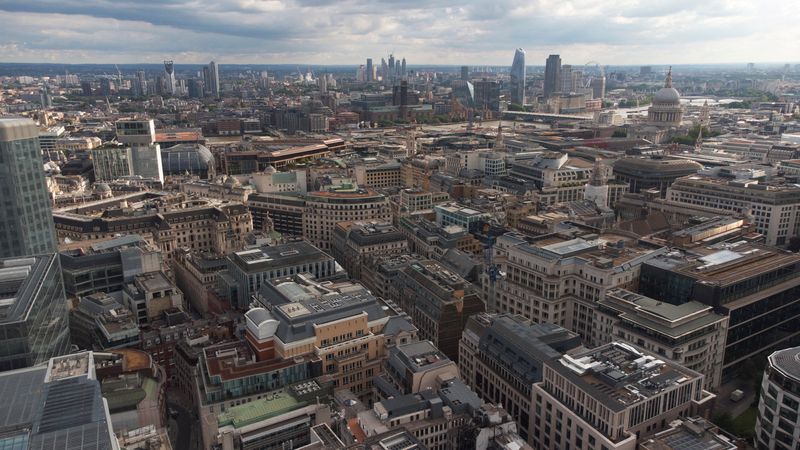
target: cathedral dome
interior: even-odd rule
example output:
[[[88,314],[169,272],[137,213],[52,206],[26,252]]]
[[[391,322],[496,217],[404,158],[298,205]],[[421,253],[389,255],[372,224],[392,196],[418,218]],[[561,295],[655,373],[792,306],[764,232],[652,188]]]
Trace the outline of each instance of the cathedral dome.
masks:
[[[655,95],[653,99],[653,104],[667,104],[674,105],[680,103],[680,94],[675,88],[671,87],[664,87],[659,90]]]

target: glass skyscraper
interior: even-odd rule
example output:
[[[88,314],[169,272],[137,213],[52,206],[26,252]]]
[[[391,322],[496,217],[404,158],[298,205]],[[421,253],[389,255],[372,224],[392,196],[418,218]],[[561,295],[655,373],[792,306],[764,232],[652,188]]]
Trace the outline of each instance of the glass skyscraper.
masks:
[[[546,61],[544,87],[544,97],[548,98],[557,92],[561,91],[561,60],[560,55],[549,55]]]
[[[23,368],[42,363],[55,356],[66,354],[69,350],[69,332],[67,303],[60,268],[58,253],[50,253],[36,256],[0,260],[0,371]]]
[[[0,204],[2,211],[0,215],[0,258],[4,258],[47,253],[56,252],[56,240],[50,198],[45,182],[42,157],[38,138],[39,130],[32,120],[19,118],[0,118]]]
[[[526,74],[525,63],[525,51],[521,48],[517,48],[515,53],[510,73],[510,81],[511,101],[516,104],[523,105],[525,102],[525,78]]]

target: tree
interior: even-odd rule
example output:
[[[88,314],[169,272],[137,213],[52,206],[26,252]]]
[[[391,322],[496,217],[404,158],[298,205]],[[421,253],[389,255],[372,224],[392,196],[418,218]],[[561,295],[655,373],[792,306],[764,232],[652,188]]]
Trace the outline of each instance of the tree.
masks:
[[[508,110],[511,111],[520,112],[524,112],[525,110],[523,106],[519,104],[515,103],[510,103],[508,106]]]

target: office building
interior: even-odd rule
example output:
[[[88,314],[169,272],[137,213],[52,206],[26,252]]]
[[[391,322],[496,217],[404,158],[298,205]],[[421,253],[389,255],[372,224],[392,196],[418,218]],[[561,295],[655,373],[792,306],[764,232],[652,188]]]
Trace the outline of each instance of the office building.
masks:
[[[96,377],[94,356],[92,352],[83,352],[75,354],[53,358],[45,365],[0,374],[0,390],[3,394],[3,407],[0,413],[0,429],[4,430],[0,438],[0,447],[17,450],[52,448],[67,450],[110,450],[118,448],[117,440],[113,433],[109,407],[101,392],[101,384]]]
[[[156,143],[154,120],[149,120],[121,120],[116,122],[117,141],[130,147],[131,174],[163,183],[164,179],[164,173],[160,145]]]
[[[412,320],[419,330],[420,339],[429,340],[453,361],[458,361],[458,343],[469,316],[484,311],[485,307],[473,285],[452,271],[447,269],[437,262],[430,260],[413,262],[399,271],[393,282],[395,297],[390,297]]]
[[[622,289],[614,288],[608,290],[604,299],[599,301],[590,343],[594,346],[608,343],[615,339],[632,343],[662,357],[668,358],[676,363],[705,375],[705,384],[704,389],[716,391],[721,383],[724,353],[727,334],[728,317],[714,313],[712,307],[703,303],[692,301],[677,305],[660,301]]]
[[[390,205],[386,196],[371,189],[361,188],[354,184],[342,184],[323,191],[310,192],[305,197],[305,203],[306,207],[302,218],[303,222],[303,236],[316,246],[325,251],[330,251],[334,228],[337,223],[344,221],[360,221],[373,220],[392,221]]]
[[[128,307],[121,304],[122,300],[112,297],[108,294],[99,292],[81,297],[77,306],[70,310],[69,322],[71,343],[81,349],[99,351],[118,348],[133,347],[140,344],[140,332],[137,319]]]
[[[800,450],[800,347],[793,347],[780,350],[773,353],[767,358],[767,366],[762,379],[755,433],[756,448],[768,450]]]
[[[374,385],[380,399],[384,399],[428,391],[437,391],[443,382],[459,379],[459,370],[455,363],[430,342],[424,340],[399,344],[390,350],[385,365],[385,371],[374,379]]]
[[[171,60],[169,61],[164,61],[165,72],[164,73],[163,78],[165,85],[165,91],[161,93],[164,93],[170,95],[177,95],[177,85],[174,70],[174,64]]]
[[[59,254],[65,289],[68,296],[79,298],[97,292],[109,293],[121,290],[124,284],[132,282],[135,275],[142,273],[160,270],[162,261],[161,253],[139,235],[133,234],[114,238],[100,242],[63,250]]]
[[[23,256],[54,252],[56,244],[50,198],[43,171],[41,150],[39,144],[39,129],[30,119],[14,118],[0,118],[0,189],[3,213],[0,219],[0,258]]]
[[[682,450],[691,449],[736,450],[740,448],[737,444],[736,439],[723,432],[712,423],[703,418],[697,417],[689,417],[672,421],[669,428],[650,437],[639,444],[639,450]]]
[[[429,390],[418,393],[403,395],[375,403],[372,409],[360,412],[357,418],[357,425],[366,437],[373,437],[401,427],[417,438],[424,448],[439,449],[476,448],[458,445],[467,437],[462,435],[466,432],[473,416],[481,407],[481,400],[460,380],[452,380],[442,383],[436,391]]]
[[[492,112],[499,112],[500,108],[500,84],[495,80],[490,80],[484,79],[474,81],[474,88],[475,104],[479,111],[483,112],[487,111]]]
[[[252,193],[247,198],[246,205],[252,216],[254,230],[266,230],[270,227],[275,231],[285,235],[298,237],[303,236],[303,219],[306,203],[303,197],[289,193],[274,193]]]
[[[479,255],[483,250],[481,242],[466,228],[456,225],[439,226],[434,222],[421,217],[403,217],[399,221],[399,228],[406,237],[410,251],[429,259],[440,260],[451,249],[458,249],[468,254]]]
[[[469,66],[461,66],[460,71],[460,79],[464,81],[469,81],[469,76],[470,70]]]
[[[134,314],[138,325],[148,324],[158,320],[166,312],[184,309],[183,293],[169,280],[162,271],[145,273],[134,276],[133,282],[126,284],[122,292],[122,301]]]
[[[370,82],[375,81],[375,69],[373,66],[373,62],[372,58],[367,58],[366,61],[366,66],[365,71],[366,69],[365,78],[364,82],[365,81]]]
[[[69,330],[67,306],[57,253],[52,253],[22,258],[0,260],[0,278],[3,282],[0,288],[0,337],[0,371],[23,368],[42,363],[53,357],[65,354],[69,349]]]
[[[546,61],[544,85],[544,98],[550,98],[553,94],[562,90],[561,83],[561,59],[559,55],[549,55]]]
[[[263,397],[244,404],[234,406],[216,415],[208,433],[216,433],[210,447],[222,450],[255,449],[303,448],[311,443],[313,429],[317,430],[321,427],[326,427],[331,436],[335,436],[327,424],[332,422],[332,412],[329,405],[333,397],[330,386],[324,386],[314,380],[310,380],[267,393]]]
[[[800,329],[795,325],[800,318],[800,256],[770,247],[751,244],[738,244],[726,249],[724,244],[695,248],[684,253],[663,254],[642,264],[639,279],[639,292],[654,299],[683,307],[686,302],[693,301],[713,306],[716,313],[728,317],[722,372],[723,382],[735,375],[744,362],[760,354],[767,353],[800,336]]]
[[[666,428],[667,424],[680,417],[703,413],[715,396],[702,389],[703,375],[676,364],[658,359],[656,355],[619,341],[612,343],[583,352],[545,361],[542,382],[535,383],[532,390],[533,408],[531,415],[533,446],[540,449],[556,450],[567,447],[584,449],[635,450],[638,442]]]
[[[542,382],[544,362],[571,352],[582,350],[580,336],[561,327],[550,323],[535,324],[517,315],[501,314],[478,314],[471,317],[468,321],[459,344],[459,369],[462,378],[477,394],[485,402],[501,405],[519,425],[518,432],[523,439],[533,443],[531,394],[534,383]]]
[[[245,308],[251,303],[251,297],[257,293],[264,284],[280,277],[306,273],[310,274],[320,281],[342,275],[337,268],[337,264],[333,257],[305,241],[299,241],[273,246],[267,246],[233,253],[227,257],[228,274],[235,288],[236,297],[231,299],[233,307],[240,308]]]
[[[131,148],[110,143],[100,147],[95,148],[90,151],[92,158],[95,180],[105,182],[114,181],[124,177],[129,177],[133,175],[133,165]]]
[[[260,351],[273,351],[284,359],[292,361],[305,358],[318,361],[320,373],[332,381],[335,389],[348,389],[357,397],[365,402],[373,398],[373,377],[381,373],[388,349],[386,344],[393,334],[404,332],[411,327],[410,322],[400,327],[395,321],[406,322],[401,316],[391,320],[383,304],[360,284],[349,282],[327,283],[323,285],[307,276],[296,275],[277,279],[263,285],[254,303],[262,307],[248,312],[248,317],[259,330],[252,343]]]
[[[579,333],[584,339],[591,340],[597,302],[605,297],[607,290],[614,287],[633,288],[638,281],[642,263],[668,251],[666,247],[646,243],[622,235],[585,233],[577,231],[573,233],[555,233],[532,237],[512,232],[498,237],[494,247],[494,260],[498,270],[507,275],[492,282],[488,280],[482,284],[488,310],[492,312],[517,314],[537,322],[550,322]]]
[[[526,100],[525,95],[526,70],[525,63],[525,51],[521,48],[517,48],[515,53],[510,72],[510,82],[511,102],[520,105],[524,105]]]
[[[408,253],[408,246],[404,235],[394,226],[390,222],[372,221],[359,221],[355,222],[338,222],[334,230],[331,253],[335,260],[340,263],[351,278],[361,280],[361,270],[371,259],[377,256],[388,256]]]
[[[688,209],[698,208],[716,212],[718,214],[743,215],[751,217],[757,231],[765,236],[767,245],[786,246],[792,237],[800,235],[800,186],[778,180],[771,180],[769,176],[765,181],[759,181],[756,177],[764,179],[754,172],[751,179],[747,176],[737,179],[720,176],[694,175],[676,179],[667,190],[666,200],[679,207],[684,206]]]
[[[208,77],[206,81],[208,85],[207,89],[211,95],[215,98],[220,98],[220,92],[219,69],[217,64],[213,61],[211,61],[208,66]]]
[[[457,226],[470,232],[478,231],[479,226],[489,220],[491,216],[489,213],[478,211],[456,203],[435,205],[433,209],[436,215],[436,224],[440,227]]]
[[[676,179],[695,174],[703,168],[702,164],[689,160],[682,159],[625,157],[617,160],[613,163],[613,172],[616,179],[629,185],[630,192],[637,193],[651,189],[658,189],[662,198],[666,197],[667,190]]]

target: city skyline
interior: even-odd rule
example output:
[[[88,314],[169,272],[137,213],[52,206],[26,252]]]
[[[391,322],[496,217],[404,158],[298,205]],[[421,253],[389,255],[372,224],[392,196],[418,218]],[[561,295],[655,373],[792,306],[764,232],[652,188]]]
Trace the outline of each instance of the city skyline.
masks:
[[[754,3],[729,0],[703,3],[630,1],[598,4],[579,1],[554,3],[546,0],[531,3],[517,1],[456,3],[451,1],[398,3],[388,0],[376,3],[309,1],[231,1],[202,4],[174,0],[167,2],[109,3],[105,1],[69,2],[40,1],[35,3],[2,0],[0,7],[7,19],[0,49],[0,62],[154,63],[169,59],[181,63],[207,63],[210,59],[222,64],[249,63],[356,64],[389,52],[404,55],[416,64],[458,64],[507,65],[515,47],[526,48],[528,62],[542,61],[551,53],[567,55],[570,62],[599,61],[605,65],[652,64],[668,61],[678,64],[753,62],[757,63],[780,62],[789,55],[800,34],[790,21],[800,13],[800,5],[774,1]],[[773,38],[775,29],[785,30],[781,40]],[[134,43],[123,49],[118,42]]]

